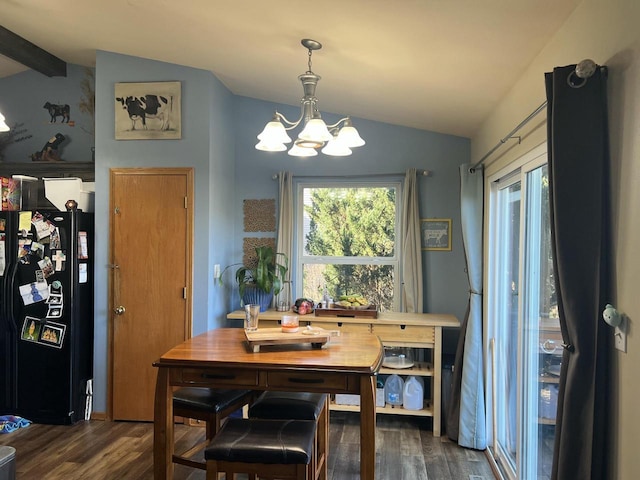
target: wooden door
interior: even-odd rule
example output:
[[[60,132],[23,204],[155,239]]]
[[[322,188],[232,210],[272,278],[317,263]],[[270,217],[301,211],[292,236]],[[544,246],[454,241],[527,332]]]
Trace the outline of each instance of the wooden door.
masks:
[[[152,365],[161,355],[191,335],[191,309],[193,237],[193,169],[153,169],[112,169],[110,197],[111,266],[110,316],[111,360],[111,418],[118,420],[153,421],[153,402],[157,371]]]

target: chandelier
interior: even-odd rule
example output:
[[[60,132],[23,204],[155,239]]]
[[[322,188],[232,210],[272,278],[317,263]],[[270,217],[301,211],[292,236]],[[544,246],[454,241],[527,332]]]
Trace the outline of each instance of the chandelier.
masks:
[[[6,132],[10,130],[10,128],[5,121],[5,117],[3,116],[1,112],[0,113],[0,132]]]
[[[312,72],[311,68],[313,51],[321,49],[322,45],[317,41],[309,39],[302,39],[301,43],[308,51],[308,70],[297,78],[302,82],[304,96],[301,100],[301,114],[297,121],[291,122],[282,114],[276,111],[271,121],[267,123],[264,129],[257,137],[260,141],[254,148],[264,151],[276,152],[287,150],[285,144],[293,142],[287,132],[302,124],[303,128],[289,150],[288,155],[304,157],[317,155],[317,150],[321,149],[323,154],[335,156],[344,156],[351,155],[351,148],[362,146],[365,142],[352,124],[350,117],[346,117],[331,125],[327,125],[322,119],[317,106],[318,100],[315,95],[316,86],[321,77]]]

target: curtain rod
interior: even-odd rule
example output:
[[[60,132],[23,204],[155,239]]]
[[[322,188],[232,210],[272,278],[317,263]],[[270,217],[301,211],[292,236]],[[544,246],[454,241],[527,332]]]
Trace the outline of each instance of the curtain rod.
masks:
[[[352,178],[375,177],[404,176],[407,173],[402,172],[400,173],[390,173],[370,174],[348,175],[329,175],[307,176],[308,175],[300,176],[295,176],[293,177],[318,178]],[[421,176],[430,176],[432,171],[428,170],[416,170],[416,175]],[[279,175],[279,174],[272,175],[272,180],[277,180]]]
[[[490,156],[499,148],[511,138],[520,138],[518,137],[514,137],[514,134],[527,124],[531,120],[543,110],[547,105],[547,101],[545,101],[535,110],[521,122],[511,131],[503,138],[477,162],[470,167],[470,171],[474,172],[477,167],[483,164],[484,161]]]
[[[575,69],[567,76],[567,82],[571,88],[580,88],[585,85],[587,79],[591,77],[599,67],[606,72],[606,67],[597,65],[593,60],[585,59],[576,65]],[[469,171],[473,173],[478,166],[482,165],[484,161],[511,138],[522,139],[513,135],[543,110],[548,105],[546,100],[536,109],[522,121],[510,132],[503,138],[477,162],[470,167]],[[577,82],[574,76],[581,80]]]

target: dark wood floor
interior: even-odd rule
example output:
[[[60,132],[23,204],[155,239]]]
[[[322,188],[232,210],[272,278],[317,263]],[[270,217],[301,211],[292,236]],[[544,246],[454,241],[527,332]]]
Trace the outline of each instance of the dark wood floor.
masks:
[[[9,434],[0,435],[0,445],[10,445],[16,448],[17,480],[152,480],[152,456],[153,426],[149,423],[91,421],[69,426],[32,425]],[[377,480],[494,480],[493,474],[483,452],[461,448],[444,437],[433,438],[427,419],[378,415],[376,473]],[[359,480],[359,436],[358,415],[341,412],[331,412],[329,468],[329,480]],[[176,425],[176,436],[179,446],[190,445],[203,437],[203,428]],[[204,472],[177,465],[175,471],[175,480],[204,480]]]

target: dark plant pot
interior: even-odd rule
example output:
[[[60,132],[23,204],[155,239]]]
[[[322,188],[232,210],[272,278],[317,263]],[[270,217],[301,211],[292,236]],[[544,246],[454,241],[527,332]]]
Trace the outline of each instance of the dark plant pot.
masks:
[[[273,297],[273,292],[266,293],[258,288],[253,286],[247,285],[243,296],[243,301],[244,305],[251,304],[260,304],[260,312],[263,312],[267,310],[271,304]]]

